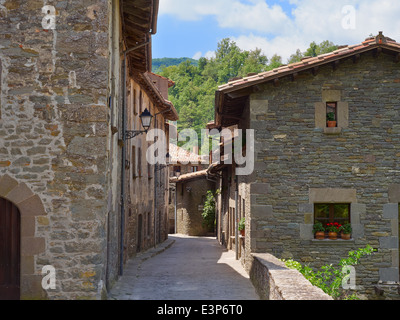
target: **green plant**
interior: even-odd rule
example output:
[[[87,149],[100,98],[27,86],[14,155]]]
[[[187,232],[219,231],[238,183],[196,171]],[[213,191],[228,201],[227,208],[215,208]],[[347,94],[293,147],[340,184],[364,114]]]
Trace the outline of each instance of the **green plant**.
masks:
[[[316,222],[313,227],[313,233],[320,232],[325,232],[325,228],[321,222]]]
[[[327,113],[327,121],[335,121],[335,114],[334,112],[331,112]]]
[[[203,220],[203,226],[207,228],[210,232],[214,230],[215,222],[215,203],[216,205],[215,196],[220,193],[218,189],[214,194],[212,191],[207,191],[206,199],[204,205],[202,214]]]
[[[243,217],[240,221],[238,225],[238,227],[239,231],[241,231],[245,229],[245,218]]]
[[[365,256],[370,255],[377,250],[368,245],[364,248],[360,248],[355,251],[350,251],[347,258],[341,259],[337,267],[335,267],[331,264],[323,266],[317,272],[307,265],[303,266],[299,262],[292,260],[283,260],[288,268],[295,269],[302,273],[305,278],[310,281],[310,283],[322,289],[326,293],[335,299],[350,300],[358,299],[355,293],[351,294],[346,290],[341,287],[343,280],[347,275],[343,271],[343,267],[352,266],[359,264],[361,258]]]
[[[352,232],[352,228],[350,223],[347,223],[345,224],[340,227],[340,231],[344,234],[351,234]]]

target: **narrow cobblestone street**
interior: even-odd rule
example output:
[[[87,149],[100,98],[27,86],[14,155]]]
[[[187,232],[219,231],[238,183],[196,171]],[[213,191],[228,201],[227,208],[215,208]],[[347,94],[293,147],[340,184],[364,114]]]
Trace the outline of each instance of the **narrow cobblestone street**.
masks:
[[[171,235],[158,255],[155,250],[146,254],[148,256],[139,256],[129,262],[125,269],[124,274],[115,285],[109,296],[109,300],[260,300],[247,274],[244,270],[240,262],[235,259],[235,253],[227,250],[218,244],[215,238],[205,237],[190,237],[182,235]]]

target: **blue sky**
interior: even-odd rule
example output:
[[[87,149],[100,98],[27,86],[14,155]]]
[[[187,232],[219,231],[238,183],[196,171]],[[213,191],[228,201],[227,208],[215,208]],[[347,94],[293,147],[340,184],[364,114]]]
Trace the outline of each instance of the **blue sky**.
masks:
[[[259,48],[269,57],[276,53],[282,56],[284,61],[298,49],[304,52],[312,41],[320,42],[328,39],[338,45],[360,43],[371,34],[375,35],[382,31],[388,36],[400,42],[400,0],[394,0],[234,0],[160,0],[160,9],[158,19],[158,32],[153,38],[153,58],[174,57],[183,57],[198,58],[202,56],[209,57],[216,50],[218,42],[224,38],[230,38],[237,43],[240,48],[248,50]]]

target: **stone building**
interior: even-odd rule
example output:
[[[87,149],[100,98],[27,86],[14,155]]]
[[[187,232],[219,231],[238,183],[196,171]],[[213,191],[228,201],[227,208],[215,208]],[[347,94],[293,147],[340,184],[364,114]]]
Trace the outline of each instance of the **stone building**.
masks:
[[[176,222],[176,233],[192,236],[202,236],[215,235],[214,231],[207,228],[203,223],[202,213],[206,197],[208,191],[215,191],[215,180],[210,178],[206,169],[200,171],[184,174],[177,177],[171,177],[170,181],[173,185],[174,191],[171,196],[170,215],[173,219],[170,218],[170,221]]]
[[[171,186],[169,200],[169,215],[170,233],[175,233],[184,234],[192,236],[204,236],[210,234],[209,230],[203,226],[202,210],[206,195],[208,190],[215,191],[215,181],[208,176],[207,171],[208,166],[196,148],[191,152],[170,142],[169,150],[170,156],[170,176],[169,181]]]
[[[165,164],[150,164],[147,160],[148,147],[156,141],[149,141],[148,136],[144,134],[127,141],[126,187],[128,191],[126,202],[128,207],[126,214],[127,225],[125,242],[128,252],[126,259],[133,257],[136,253],[150,248],[166,240],[168,236],[168,217],[169,167]],[[127,130],[142,130],[140,116],[146,108],[154,117],[151,129],[159,129],[165,132],[166,144],[169,139],[169,121],[178,121],[178,115],[172,103],[168,101],[168,88],[173,85],[173,81],[148,72],[143,74],[132,74],[130,81],[131,85],[128,96]],[[165,152],[168,153],[168,147]]]
[[[158,0],[130,1],[121,0],[77,1],[51,1],[20,1],[5,0],[0,6],[0,218],[2,225],[0,232],[3,238],[0,261],[8,260],[12,267],[1,264],[0,297],[19,299],[99,299],[106,296],[107,291],[122,271],[124,258],[127,254],[124,249],[126,224],[125,215],[131,205],[127,199],[125,176],[126,172],[126,100],[129,88],[125,83],[138,92],[139,85],[145,92],[144,103],[158,104],[150,108],[154,113],[166,103],[147,87],[145,72],[151,71],[151,35],[156,32]],[[44,289],[42,282],[44,266],[51,266],[55,272],[54,285]],[[157,126],[163,127],[163,119],[159,116]]]
[[[248,270],[251,266],[251,253],[270,253],[279,258],[291,258],[316,268],[329,263],[336,264],[352,250],[370,245],[378,250],[371,256],[363,259],[362,264],[356,268],[357,291],[374,299],[399,299],[399,213],[400,191],[399,161],[400,153],[400,45],[381,33],[376,37],[368,38],[359,45],[345,46],[334,52],[314,57],[306,57],[300,62],[283,66],[271,71],[234,80],[220,87],[216,95],[216,125],[220,128],[236,126],[241,129],[253,129],[255,138],[255,168],[253,174],[246,176],[236,176],[235,165],[210,166],[209,173],[218,173],[221,177],[216,188],[223,187],[219,203],[219,240],[223,240],[223,234],[229,234],[235,210],[241,211],[246,220],[243,262]],[[353,229],[351,240],[318,240],[314,238],[313,225],[316,221],[350,223]],[[329,112],[335,113],[336,126],[328,128],[326,119]],[[235,190],[239,199],[235,201]]]

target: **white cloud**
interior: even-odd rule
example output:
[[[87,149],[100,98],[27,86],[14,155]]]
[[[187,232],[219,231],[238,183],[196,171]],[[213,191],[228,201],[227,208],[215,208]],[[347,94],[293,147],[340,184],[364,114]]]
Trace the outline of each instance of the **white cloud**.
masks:
[[[192,58],[193,59],[197,60],[201,58],[202,57],[202,53],[203,52],[199,51],[197,52],[196,52]]]
[[[310,0],[281,0],[282,6],[276,5],[269,5],[270,0],[160,0],[160,14],[170,14],[181,20],[200,20],[207,16],[214,16],[220,27],[233,30],[230,37],[243,49],[261,48],[269,58],[276,53],[282,56],[284,61],[299,48],[303,52],[312,41],[321,42],[327,39],[339,45],[346,44],[358,44],[371,34],[377,35],[378,31],[383,31],[385,35],[400,41],[400,0],[326,0],[322,1]],[[345,16],[341,10],[348,5],[355,7],[355,29],[344,29],[342,23]],[[291,14],[283,9],[288,3],[294,6]]]

